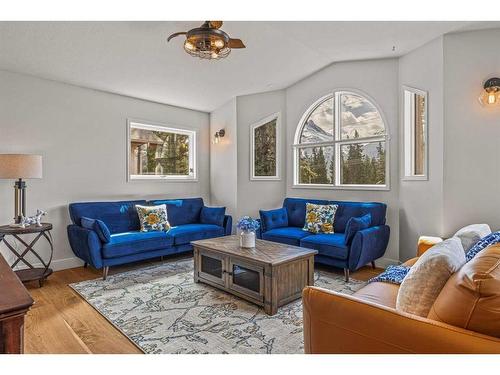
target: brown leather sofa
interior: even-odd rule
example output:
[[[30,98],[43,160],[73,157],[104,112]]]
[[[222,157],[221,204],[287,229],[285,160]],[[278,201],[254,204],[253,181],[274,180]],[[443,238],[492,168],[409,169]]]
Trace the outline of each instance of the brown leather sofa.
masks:
[[[397,311],[395,307],[399,285],[377,282],[368,284],[353,295],[346,295],[315,287],[308,287],[303,290],[304,320],[304,345],[306,353],[485,353],[500,353],[500,243],[484,249],[450,278],[434,303],[429,315],[425,318]],[[419,244],[418,255],[422,254],[430,245]],[[405,263],[409,265],[414,264],[418,258],[414,258]]]

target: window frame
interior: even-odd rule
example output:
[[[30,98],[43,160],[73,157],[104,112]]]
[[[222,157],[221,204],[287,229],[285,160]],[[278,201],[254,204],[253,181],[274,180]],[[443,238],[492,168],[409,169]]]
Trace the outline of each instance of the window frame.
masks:
[[[173,125],[167,125],[162,123],[146,120],[129,118],[127,121],[127,147],[126,174],[127,178],[127,182],[138,181],[159,181],[182,182],[198,182],[197,159],[197,131],[194,129],[189,129],[181,126]],[[193,170],[192,175],[134,175],[130,174],[131,142],[131,129],[134,128],[165,132],[186,135],[189,137],[189,169]]]
[[[403,84],[402,89],[403,112],[402,110],[403,132],[403,146],[402,181],[428,181],[429,179],[428,171],[429,161],[429,142],[428,113],[428,92]],[[415,148],[414,136],[415,122],[413,121],[409,121],[408,116],[413,117],[414,115],[414,105],[408,114],[407,109],[407,102],[406,91],[414,95],[419,95],[423,96],[425,101],[424,118],[425,124],[424,137],[423,137],[425,144],[423,168],[423,174],[418,175],[413,173],[415,160],[415,156],[414,152]],[[413,122],[410,124],[407,122]]]
[[[281,112],[276,112],[254,123],[250,127],[250,181],[281,181],[281,172],[280,174],[281,166]],[[276,172],[274,176],[255,176],[255,158],[254,154],[255,148],[255,129],[256,129],[266,124],[276,119]]]
[[[292,146],[293,162],[293,181],[292,188],[307,189],[348,190],[357,190],[390,191],[390,132],[387,120],[383,112],[374,99],[365,93],[359,90],[350,88],[337,88],[322,96],[311,104],[302,116],[297,126]],[[378,141],[385,142],[385,185],[363,184],[341,184],[341,171],[340,154],[342,145],[366,143],[373,143]],[[340,100],[341,95],[346,93],[361,96],[372,104],[380,115],[386,132],[382,135],[354,139],[341,139],[340,120]],[[309,184],[299,183],[299,152],[300,148],[316,147],[320,146],[334,146],[334,152],[335,174],[333,184]],[[333,140],[331,141],[312,143],[300,143],[300,138],[306,121],[318,106],[330,98],[334,98],[334,127]]]

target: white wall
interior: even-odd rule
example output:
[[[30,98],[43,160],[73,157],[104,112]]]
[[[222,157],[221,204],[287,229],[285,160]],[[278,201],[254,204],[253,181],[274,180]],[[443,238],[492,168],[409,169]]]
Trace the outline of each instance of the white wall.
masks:
[[[427,181],[404,181],[399,178],[400,232],[399,240],[400,248],[400,259],[404,261],[415,256],[416,244],[420,235],[428,235],[443,236],[443,230],[443,80],[443,38],[440,37],[404,56],[399,59],[399,96],[400,114],[399,118],[400,136],[400,176],[404,176],[403,149],[403,85],[427,91],[428,95],[429,168]]]
[[[0,71],[0,153],[38,153],[43,155],[43,180],[28,180],[28,213],[32,214],[38,207],[49,211],[46,220],[54,224],[53,234],[55,242],[54,268],[65,268],[81,264],[74,258],[67,239],[66,227],[69,223],[68,203],[79,201],[91,201],[152,198],[201,196],[209,199],[209,153],[208,114],[101,92],[41,79]],[[198,131],[198,182],[135,181],[126,182],[126,121],[128,117],[148,120]],[[13,211],[13,181],[0,180],[0,223],[12,223]],[[2,246],[2,253],[7,254],[7,250]]]
[[[237,151],[238,135],[237,124],[236,97],[230,101],[214,111],[210,113],[210,188],[211,204],[217,206],[226,206],[226,213],[235,216],[237,212]],[[212,139],[215,133],[221,129],[225,129],[225,136],[221,138],[219,144],[213,144]]]
[[[259,216],[259,209],[269,209],[281,207],[285,193],[285,149],[283,145],[285,144],[286,117],[285,94],[284,90],[237,97],[238,150],[238,217],[245,215],[249,215],[255,217]],[[280,113],[281,117],[280,139],[281,143],[280,158],[281,160],[280,171],[281,180],[265,181],[260,181],[250,180],[250,164],[251,152],[250,148],[251,126],[260,120],[278,112]]]
[[[374,201],[383,202],[388,205],[387,222],[391,229],[391,235],[389,245],[384,257],[380,264],[395,263],[399,258],[399,245],[398,175],[398,59],[384,59],[381,60],[353,61],[333,64],[295,84],[286,89],[286,106],[287,110],[286,133],[287,182],[286,195],[290,197],[297,197],[362,201]],[[390,170],[390,191],[337,190],[330,190],[293,187],[293,161],[292,146],[296,129],[303,114],[317,99],[337,89],[354,89],[362,91],[375,101],[380,107],[391,137],[389,150]]]
[[[500,228],[500,107],[488,108],[480,106],[478,99],[484,81],[490,77],[500,77],[500,29],[478,31],[446,35],[444,39],[444,115],[445,121],[444,144],[444,235],[451,235],[462,226],[474,222],[486,222],[495,230]]]

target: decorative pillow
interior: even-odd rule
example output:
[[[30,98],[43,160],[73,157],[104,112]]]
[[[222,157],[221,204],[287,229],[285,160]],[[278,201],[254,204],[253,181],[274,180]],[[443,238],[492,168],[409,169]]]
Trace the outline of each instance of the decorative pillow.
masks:
[[[100,220],[88,218],[86,217],[82,217],[81,220],[81,224],[84,228],[95,231],[97,234],[100,240],[104,243],[109,243],[111,239],[111,234],[108,228],[104,222]]]
[[[170,229],[170,225],[167,219],[167,213],[166,204],[155,206],[145,206],[137,205],[135,206],[138,214],[141,225],[141,232],[160,231],[167,231]]]
[[[402,282],[397,295],[396,306],[397,310],[427,318],[427,316],[435,300],[446,283],[453,273],[460,269],[465,262],[465,254],[460,239],[453,237],[437,244],[422,255],[412,267]]]
[[[368,281],[369,283],[376,282],[385,282],[395,284],[401,284],[404,279],[408,273],[410,269],[410,267],[403,265],[389,265],[384,272],[373,278]]]
[[[334,224],[335,214],[339,205],[322,205],[318,204],[306,203],[306,211],[305,224],[303,230],[308,231],[312,233],[334,233]]]
[[[277,209],[264,211],[263,209],[259,211],[261,221],[262,229],[265,232],[276,228],[289,227],[288,220],[288,213],[285,207]]]
[[[226,207],[211,207],[203,206],[201,210],[200,217],[200,222],[204,224],[211,224],[219,226],[224,226],[224,222],[225,214]]]
[[[466,254],[472,246],[473,246],[483,238],[488,235],[492,232],[488,224],[473,224],[462,228],[454,234],[454,237],[458,237],[461,241]]]
[[[468,262],[473,259],[476,255],[477,254],[484,249],[489,246],[500,242],[500,232],[494,232],[490,234],[483,238],[472,247],[466,254],[466,262]]]
[[[357,232],[364,229],[369,228],[371,224],[371,214],[369,213],[360,217],[354,217],[350,218],[346,225],[345,236],[345,245],[349,245],[352,240]]]

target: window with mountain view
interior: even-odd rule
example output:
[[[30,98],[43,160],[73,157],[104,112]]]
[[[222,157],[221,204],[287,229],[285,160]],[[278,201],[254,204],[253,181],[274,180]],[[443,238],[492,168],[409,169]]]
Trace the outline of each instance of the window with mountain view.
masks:
[[[346,91],[338,91],[321,100],[308,110],[297,130],[294,147],[295,161],[295,185],[351,187],[387,187],[386,147],[387,137],[386,127],[378,110],[372,102],[360,94]]]
[[[131,122],[129,125],[129,175],[130,179],[195,179],[195,132],[182,129],[176,129],[159,126]]]

